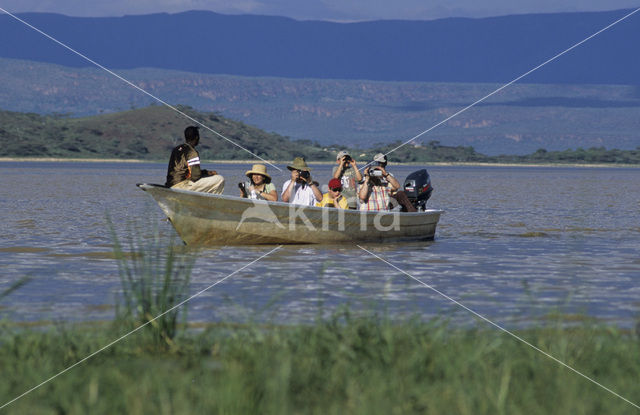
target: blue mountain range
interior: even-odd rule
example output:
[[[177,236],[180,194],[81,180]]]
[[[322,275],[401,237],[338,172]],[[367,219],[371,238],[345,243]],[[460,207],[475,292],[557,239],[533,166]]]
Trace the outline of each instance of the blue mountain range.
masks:
[[[464,82],[506,82],[526,72],[625,15],[629,10],[603,12],[520,15],[479,19],[455,18],[426,21],[378,21],[354,23],[339,23],[316,21],[297,21],[289,18],[246,15],[223,15],[207,11],[98,18],[86,18],[40,13],[24,13],[17,16],[108,68],[117,69],[149,67],[202,73],[295,78],[362,79],[387,81]],[[640,13],[625,20],[528,76],[526,83],[640,84],[640,57],[637,45],[640,38]],[[0,57],[40,61],[74,67],[91,66],[88,62],[7,15],[0,15]]]

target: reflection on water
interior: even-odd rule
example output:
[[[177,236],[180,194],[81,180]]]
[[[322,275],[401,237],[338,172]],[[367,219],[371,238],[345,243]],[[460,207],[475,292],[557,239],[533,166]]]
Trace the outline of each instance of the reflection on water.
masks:
[[[363,246],[414,277],[502,324],[521,324],[551,312],[582,313],[629,327],[638,315],[640,292],[640,169],[592,168],[430,167],[435,190],[429,205],[444,209],[434,242]],[[138,182],[164,182],[165,164],[63,163],[0,163],[3,180],[0,201],[4,232],[0,244],[0,290],[24,275],[33,277],[30,283],[4,300],[2,314],[21,320],[63,321],[112,318],[114,300],[120,287],[107,216],[119,237],[145,234],[149,227],[158,227],[165,235],[175,235],[150,197],[135,187]],[[213,321],[232,319],[272,320],[277,322],[306,321],[348,303],[354,309],[373,309],[394,314],[418,314],[424,317],[445,316],[461,322],[473,320],[471,316],[439,295],[355,246],[285,246],[191,301],[188,314],[191,321]],[[274,248],[270,247],[221,247],[198,251],[191,292],[198,292]],[[226,194],[234,194],[249,165],[218,165],[214,168],[227,178]],[[323,184],[328,180],[332,166],[313,166],[313,176]],[[400,180],[417,168],[391,165],[390,169]],[[276,185],[281,186],[290,173],[282,166],[282,173],[270,169]]]

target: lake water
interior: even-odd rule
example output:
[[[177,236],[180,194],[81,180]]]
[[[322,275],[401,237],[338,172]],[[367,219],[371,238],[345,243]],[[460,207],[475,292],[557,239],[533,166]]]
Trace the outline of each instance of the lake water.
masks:
[[[435,190],[428,205],[444,209],[434,242],[364,246],[370,251],[499,324],[511,325],[534,324],[540,317],[553,312],[582,313],[625,328],[635,324],[640,314],[640,168],[462,167],[428,167]],[[111,320],[120,284],[107,215],[112,218],[117,235],[123,239],[157,225],[165,235],[175,234],[150,196],[135,187],[138,182],[164,183],[166,164],[51,162],[1,162],[0,203],[3,229],[0,245],[0,292],[22,276],[32,277],[29,283],[0,302],[0,316],[27,321]],[[356,246],[285,246],[189,302],[190,321],[253,320],[283,322],[306,321],[346,303],[356,310],[374,308],[394,314],[417,314],[425,318],[442,316],[463,322],[475,319],[467,312]],[[192,292],[200,291],[267,252],[274,247],[219,247],[199,251],[192,277]],[[237,185],[250,165],[210,164],[227,179],[226,194],[236,194]],[[326,184],[331,166],[313,165],[314,178]],[[392,166],[388,168],[400,180],[419,167]],[[270,168],[277,186],[281,186],[289,171],[280,173]]]

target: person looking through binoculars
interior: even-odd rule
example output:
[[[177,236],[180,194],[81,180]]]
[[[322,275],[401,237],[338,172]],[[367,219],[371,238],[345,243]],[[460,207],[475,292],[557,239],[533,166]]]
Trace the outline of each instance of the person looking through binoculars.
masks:
[[[350,209],[357,209],[357,184],[362,182],[363,177],[357,166],[355,161],[348,152],[343,150],[343,151],[338,152],[336,161],[338,165],[333,168],[332,177],[341,181],[342,185],[342,194],[346,199]]]
[[[296,157],[291,165],[286,166],[291,172],[291,179],[286,181],[283,185],[283,189],[281,194],[283,202],[288,202],[294,204],[310,206],[314,206],[316,202],[320,202],[323,196],[316,184],[311,178],[310,169],[303,157]]]

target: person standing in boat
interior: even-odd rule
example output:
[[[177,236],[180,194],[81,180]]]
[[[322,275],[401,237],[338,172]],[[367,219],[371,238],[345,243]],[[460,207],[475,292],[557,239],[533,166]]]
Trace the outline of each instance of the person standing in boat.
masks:
[[[350,209],[346,198],[342,194],[343,189],[342,184],[340,180],[336,178],[332,178],[328,184],[329,191],[323,195],[323,198],[320,202],[316,203],[316,206],[323,207],[334,207],[344,209]]]
[[[224,178],[215,171],[209,171],[200,167],[200,160],[198,151],[194,148],[199,144],[200,137],[198,127],[194,126],[189,126],[184,130],[185,143],[177,146],[173,149],[170,158],[165,186],[176,189],[180,189],[219,194],[222,194],[224,187]]]
[[[240,183],[241,195],[243,197],[253,199],[261,199],[269,201],[277,201],[278,197],[275,185],[271,183],[271,178],[267,173],[266,165],[261,164],[254,164],[251,170],[249,170],[244,174],[249,178],[249,182],[245,184]]]
[[[358,207],[357,184],[362,183],[363,177],[357,166],[355,161],[348,152],[343,150],[337,154],[337,161],[338,165],[333,168],[333,178],[341,180],[342,186],[342,195],[347,199],[349,209],[357,209]]]
[[[316,202],[320,202],[323,197],[315,182],[311,179],[310,170],[303,157],[296,157],[291,165],[286,166],[291,172],[291,179],[286,181],[283,186],[283,190],[281,196],[283,202],[288,202],[294,204],[310,206],[314,206]]]
[[[409,200],[404,191],[400,191],[400,184],[394,176],[386,171],[387,161],[386,155],[379,153],[374,156],[374,160],[370,164],[365,170],[365,175],[364,184],[360,187],[359,196],[361,202],[360,206],[360,210],[370,211],[389,210],[393,199],[396,199],[398,203],[402,206],[402,211],[409,212],[416,212],[416,210]]]

